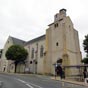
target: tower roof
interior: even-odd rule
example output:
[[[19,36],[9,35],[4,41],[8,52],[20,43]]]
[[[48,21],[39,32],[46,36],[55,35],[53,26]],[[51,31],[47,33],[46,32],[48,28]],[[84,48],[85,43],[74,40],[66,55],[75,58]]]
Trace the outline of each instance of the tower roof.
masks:
[[[64,9],[60,9],[60,13],[62,11],[65,11],[66,13],[67,10],[63,8]]]

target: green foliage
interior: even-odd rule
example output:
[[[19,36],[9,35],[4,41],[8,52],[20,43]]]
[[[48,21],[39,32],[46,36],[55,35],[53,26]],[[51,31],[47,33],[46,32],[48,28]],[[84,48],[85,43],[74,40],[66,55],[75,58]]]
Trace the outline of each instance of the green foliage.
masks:
[[[12,60],[17,63],[22,62],[26,60],[27,56],[28,55],[27,50],[23,49],[25,48],[19,45],[12,45],[12,46],[7,49],[9,50],[7,50],[5,55],[7,59],[8,60]]]
[[[83,39],[83,44],[84,50],[87,54],[88,56],[88,33],[85,37],[84,41]]]
[[[84,41],[83,39],[83,45],[85,53],[86,51],[86,56],[81,62],[85,64],[88,64],[88,33],[85,37]]]
[[[88,57],[87,57],[83,59],[82,61],[83,62],[81,63],[88,64]]]

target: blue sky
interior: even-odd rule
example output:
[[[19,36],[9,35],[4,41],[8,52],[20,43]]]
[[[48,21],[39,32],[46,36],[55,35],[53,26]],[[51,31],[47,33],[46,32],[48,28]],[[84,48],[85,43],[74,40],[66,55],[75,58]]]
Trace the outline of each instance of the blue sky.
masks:
[[[54,16],[59,10],[63,8],[67,9],[67,15],[69,15],[72,20],[75,29],[78,30],[79,34],[80,46],[82,53],[83,57],[85,56],[82,46],[83,48],[82,42],[84,38],[85,35],[88,34],[88,9],[87,11],[88,5],[88,1],[86,0],[0,0],[0,48],[3,48],[6,41],[9,35],[14,37],[19,38],[23,40],[28,41],[34,38],[43,35],[41,34],[45,34],[46,30],[48,27],[47,25],[53,22],[54,20]]]

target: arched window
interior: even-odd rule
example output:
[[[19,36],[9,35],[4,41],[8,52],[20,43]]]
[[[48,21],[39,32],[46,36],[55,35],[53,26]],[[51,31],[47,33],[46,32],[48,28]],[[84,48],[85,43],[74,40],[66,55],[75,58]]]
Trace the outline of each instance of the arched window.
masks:
[[[42,45],[40,48],[40,57],[43,57],[44,47]]]
[[[34,48],[32,48],[31,57],[32,58],[34,58]]]

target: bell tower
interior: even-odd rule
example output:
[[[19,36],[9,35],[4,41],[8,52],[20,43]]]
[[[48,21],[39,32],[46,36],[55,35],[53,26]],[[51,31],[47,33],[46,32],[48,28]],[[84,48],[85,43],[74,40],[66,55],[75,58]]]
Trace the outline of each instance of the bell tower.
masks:
[[[54,17],[54,22],[61,20],[65,17],[66,17],[66,9],[61,9],[58,14],[57,12]]]
[[[63,66],[72,65],[77,65],[81,63],[80,61],[81,61],[80,47],[79,44],[78,32],[74,27],[72,22],[69,16],[67,16],[66,11],[66,9],[63,9],[59,10],[59,13],[56,13],[54,16],[54,22],[48,25],[49,27],[46,31],[46,53],[47,51],[46,56],[46,62],[47,62],[46,64],[47,72],[55,74],[54,73],[54,69],[53,64],[57,62],[56,61],[59,59],[57,58],[61,58],[63,60],[62,63]],[[69,70],[66,70],[66,74],[69,74]],[[77,72],[78,71],[74,72],[77,73]]]

